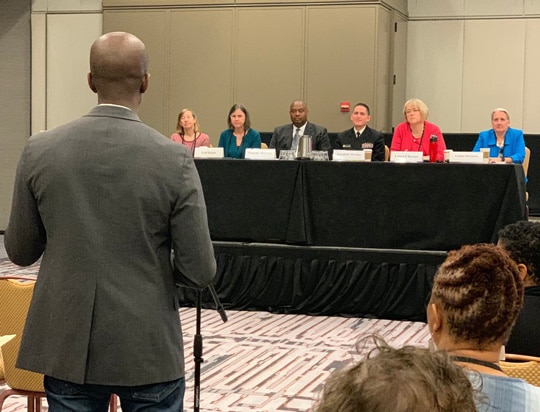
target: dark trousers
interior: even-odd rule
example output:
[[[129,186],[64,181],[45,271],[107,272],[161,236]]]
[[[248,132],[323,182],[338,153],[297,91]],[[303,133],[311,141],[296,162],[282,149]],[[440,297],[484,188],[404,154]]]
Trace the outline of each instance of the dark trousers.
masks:
[[[86,384],[78,384],[53,378],[45,375],[44,382],[45,390],[47,397],[49,412],[107,412],[111,394],[116,394],[120,399],[122,412],[145,412],[149,411],[182,412],[185,387],[184,377],[173,381],[137,386],[117,386]]]

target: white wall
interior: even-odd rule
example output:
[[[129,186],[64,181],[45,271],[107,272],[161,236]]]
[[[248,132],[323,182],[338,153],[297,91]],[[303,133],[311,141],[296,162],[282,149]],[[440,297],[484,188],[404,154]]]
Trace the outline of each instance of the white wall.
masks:
[[[35,0],[32,5],[32,134],[44,129],[50,129],[79,117],[89,111],[97,102],[96,95],[89,90],[86,81],[86,76],[89,71],[89,49],[94,40],[102,34],[102,21],[101,0]]]
[[[490,127],[489,114],[494,107],[502,106],[510,110],[512,125],[530,133],[540,133],[540,119],[536,109],[540,101],[540,49],[536,46],[540,33],[540,0],[408,0],[409,20],[407,24],[406,96],[424,99],[430,109],[430,120],[436,123],[446,132],[476,132]],[[95,97],[87,88],[84,78],[88,70],[88,52],[90,43],[102,33],[101,0],[34,0],[32,12],[33,38],[32,132],[52,127],[78,117],[95,104]],[[392,117],[395,123],[400,118],[401,102],[395,102]]]
[[[540,0],[409,0],[408,51],[406,95],[424,100],[430,108],[430,120],[438,124],[444,132],[476,132],[490,127],[490,113],[494,107],[506,107],[510,112],[512,125],[529,133],[540,133],[540,118],[536,112],[540,98],[540,81],[537,76],[540,66],[540,52],[537,41],[540,35]]]

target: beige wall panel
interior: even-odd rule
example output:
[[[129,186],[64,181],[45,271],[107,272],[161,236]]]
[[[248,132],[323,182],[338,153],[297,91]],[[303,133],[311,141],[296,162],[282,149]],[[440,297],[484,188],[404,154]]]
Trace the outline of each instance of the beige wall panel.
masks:
[[[46,93],[47,72],[46,69],[47,39],[46,29],[46,14],[34,14],[31,16],[32,32],[32,45],[31,49],[32,57],[32,62],[31,66],[32,74],[31,103],[31,134],[34,134],[46,128],[46,110],[47,106]]]
[[[503,16],[518,15],[522,15],[523,11],[523,0],[477,0],[473,1],[464,1],[465,7],[464,12],[466,16],[494,16],[499,15]]]
[[[476,0],[472,1],[468,0],[408,0],[408,4],[409,16],[411,19],[428,17],[449,17],[472,16],[508,16],[521,15],[524,10],[524,4],[528,10],[540,9],[540,5],[529,4],[532,3],[538,3],[538,0]]]
[[[31,6],[32,12],[40,12],[47,11],[48,1],[49,0],[33,0]]]
[[[88,112],[98,102],[95,94],[91,92],[86,81],[89,68],[89,51],[92,43],[101,33],[101,14],[47,14],[47,113],[46,128],[50,129],[75,119]]]
[[[429,120],[438,125],[443,132],[461,132],[461,121],[463,53],[463,21],[418,21],[408,23],[407,76],[406,99],[413,98],[418,98],[424,101],[428,106],[430,111]]]
[[[464,12],[464,7],[465,0],[408,0],[408,13],[410,18],[446,16],[462,16]]]
[[[32,7],[34,12],[40,9],[43,11],[54,12],[69,12],[92,11],[101,11],[101,0],[34,0]]]
[[[526,0],[524,4],[524,13],[527,15],[532,15],[532,14],[536,15],[540,14],[540,0]]]
[[[395,75],[395,83],[392,87],[392,96],[391,100],[392,110],[391,126],[394,127],[398,124],[403,121],[402,108],[407,96],[406,88],[407,84],[407,50],[408,22],[404,19],[396,17],[395,22],[397,25],[397,32],[394,33],[394,38],[392,46],[393,66],[393,75]]]
[[[273,5],[280,4],[288,4],[293,3],[289,0],[103,0],[102,4],[104,8],[119,7],[129,7],[146,6],[150,5],[154,7],[169,6],[202,5],[256,5],[269,4]],[[391,7],[403,13],[406,13],[407,7],[407,0],[384,0],[379,3],[385,3]],[[297,4],[307,3],[311,4],[316,3],[328,3],[328,0],[297,0],[293,2]],[[356,0],[357,3],[365,2],[373,4],[373,0]],[[48,0],[51,1],[71,1],[69,0]],[[344,0],[344,3],[350,2],[350,0]],[[43,2],[47,0],[33,0]]]
[[[237,47],[235,63],[235,100],[246,105],[251,115],[253,128],[260,131],[271,132],[276,126],[290,122],[288,111],[291,100],[303,98],[304,20],[303,8],[288,7],[290,8],[238,9]],[[225,117],[228,109],[233,102],[229,102],[229,107],[221,108]]]
[[[528,20],[526,23],[525,62],[524,67],[524,96],[523,111],[522,128],[527,133],[540,133],[540,117],[537,112],[540,106],[540,77],[538,74],[538,67],[540,67],[540,49],[537,41],[540,37],[540,21],[536,19],[534,20]],[[513,125],[517,126],[514,121],[513,113],[511,118]]]
[[[382,8],[377,8],[377,55],[375,71],[376,75],[375,102],[374,100],[372,110],[373,120],[371,126],[381,131],[387,132],[391,131],[391,119],[392,115],[391,111],[392,107],[391,102],[391,81],[390,77],[392,73],[391,56],[391,37],[393,34],[392,14],[387,10]]]
[[[0,98],[2,102],[0,106],[0,137],[1,141],[0,158],[0,230],[5,230],[8,222],[11,208],[13,188],[17,166],[20,156],[30,134],[30,124],[31,104],[30,100],[31,86],[31,39],[30,10],[29,3],[16,0],[3,0],[0,15]]]
[[[494,107],[505,107],[512,114],[512,124],[521,129],[522,121],[524,79],[525,21],[513,20],[473,20],[465,22],[465,37],[463,77],[462,132],[476,132],[490,127],[489,115]]]
[[[401,13],[406,15],[408,6],[407,3],[409,2],[406,0],[387,0],[383,2],[387,4],[391,7],[391,8],[400,12]]]
[[[308,25],[306,71],[306,99],[309,104],[311,121],[327,127],[329,131],[343,131],[351,126],[349,113],[340,113],[339,105],[341,101],[349,101],[352,105],[358,101],[363,101],[373,108],[375,97],[375,75],[374,71],[376,49],[376,6],[359,6],[357,7],[308,7]],[[375,112],[371,123],[378,124]]]
[[[227,113],[232,101],[232,37],[233,15],[232,9],[221,9],[219,10],[195,10],[175,11],[171,12],[170,46],[169,105],[166,136],[169,136],[175,129],[179,111],[185,107],[191,108],[198,116],[202,131],[209,135],[214,146],[218,144],[220,132],[226,128],[226,121]]]
[[[152,0],[102,0],[103,9],[108,8],[117,7],[115,8],[124,7],[151,6],[153,7],[171,6],[206,5],[232,5],[236,2],[233,0],[158,0],[160,1]]]
[[[169,81],[168,74],[169,56],[168,51],[169,43],[167,11],[139,11],[111,12],[103,13],[103,32],[118,31],[127,31],[139,37],[146,45],[149,57],[149,73],[151,74],[148,91],[145,93],[139,113],[142,121],[166,135],[171,128],[166,115],[168,109],[169,93]]]

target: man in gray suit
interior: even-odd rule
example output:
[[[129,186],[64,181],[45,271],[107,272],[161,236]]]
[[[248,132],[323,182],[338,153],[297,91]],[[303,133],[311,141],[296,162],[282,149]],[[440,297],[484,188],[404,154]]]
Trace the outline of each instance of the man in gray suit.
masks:
[[[98,97],[98,105],[80,119],[30,138],[19,161],[10,220],[5,235],[5,248],[13,263],[25,266],[42,259],[20,349],[18,367],[43,373],[50,411],[106,411],[111,392],[119,395],[123,411],[182,411],[185,386],[183,347],[175,283],[197,288],[205,288],[214,277],[216,268],[201,184],[192,158],[185,146],[176,144],[140,121],[137,111],[148,86],[147,53],[143,42],[129,33],[116,32],[103,35],[91,46],[88,84]]]
[[[308,135],[312,137],[312,150],[328,150],[332,148],[326,128],[315,124],[308,121],[308,108],[305,102],[298,100],[294,100],[290,106],[290,117],[292,124],[283,125],[275,128],[270,143],[270,148],[275,148],[278,158],[280,150],[296,150],[299,138],[304,135]]]

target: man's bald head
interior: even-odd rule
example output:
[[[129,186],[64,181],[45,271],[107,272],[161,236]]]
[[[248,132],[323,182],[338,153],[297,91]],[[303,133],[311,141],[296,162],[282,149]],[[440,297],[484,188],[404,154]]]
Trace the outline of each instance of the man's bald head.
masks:
[[[140,39],[131,34],[123,32],[112,32],[103,35],[94,42],[90,51],[90,63],[89,84],[91,89],[98,94],[100,103],[121,103],[126,99],[131,99],[135,96],[139,96],[146,90],[148,77],[147,72],[148,58],[145,45]]]

